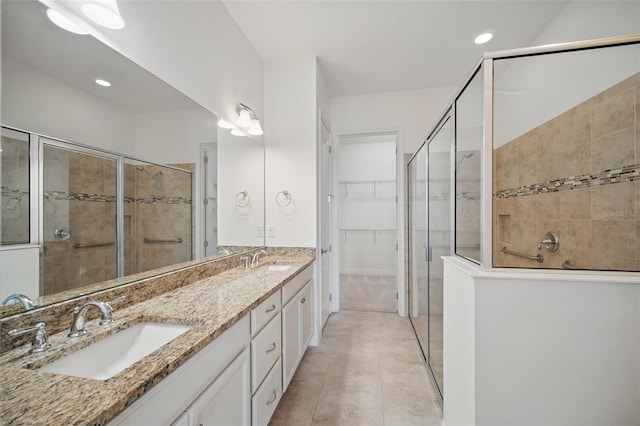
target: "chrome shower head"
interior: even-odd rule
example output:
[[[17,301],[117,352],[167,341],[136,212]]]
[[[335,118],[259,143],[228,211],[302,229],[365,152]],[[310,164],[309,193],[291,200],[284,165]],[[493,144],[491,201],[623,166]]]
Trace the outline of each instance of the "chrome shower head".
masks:
[[[474,154],[473,150],[468,152],[466,152],[458,161],[456,165],[456,168],[459,168],[465,159],[467,159],[473,156]]]

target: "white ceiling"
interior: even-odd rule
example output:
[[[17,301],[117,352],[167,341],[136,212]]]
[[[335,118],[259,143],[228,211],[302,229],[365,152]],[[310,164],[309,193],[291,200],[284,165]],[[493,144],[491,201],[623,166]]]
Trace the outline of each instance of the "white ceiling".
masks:
[[[531,42],[568,2],[556,0],[528,1],[480,1],[432,0],[412,1],[390,0],[349,1],[315,1],[227,0],[223,3],[263,60],[267,62],[299,58],[305,55],[316,55],[333,96],[341,96],[461,85],[484,52],[529,46]],[[494,40],[480,47],[473,43],[474,36],[489,30],[495,34]]]
[[[89,35],[78,35],[62,30],[53,24],[46,16],[46,7],[37,1],[11,0],[3,0],[2,5],[1,24],[2,54],[52,77],[113,104],[137,113],[190,109],[202,108],[190,99],[139,66]],[[113,84],[110,88],[100,87],[93,81],[97,78],[105,78]]]

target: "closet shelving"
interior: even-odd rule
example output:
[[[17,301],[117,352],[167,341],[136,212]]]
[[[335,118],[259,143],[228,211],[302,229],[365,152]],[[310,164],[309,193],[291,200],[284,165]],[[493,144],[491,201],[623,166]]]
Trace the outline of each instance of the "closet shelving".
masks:
[[[339,230],[343,235],[344,239],[344,243],[348,243],[348,234],[372,234],[373,242],[374,244],[377,243],[377,239],[378,235],[385,234],[395,234],[397,229],[367,229],[347,228],[343,228]]]
[[[396,180],[343,180],[338,183],[344,190],[340,195],[343,200],[355,200],[382,201],[395,200],[396,184]]]

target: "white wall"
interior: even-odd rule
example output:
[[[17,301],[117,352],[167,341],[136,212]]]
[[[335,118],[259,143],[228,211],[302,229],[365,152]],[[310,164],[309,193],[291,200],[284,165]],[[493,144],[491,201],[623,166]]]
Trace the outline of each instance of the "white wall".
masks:
[[[31,298],[37,303],[36,298],[40,293],[40,279],[39,268],[33,266],[39,264],[39,256],[40,246],[31,246],[24,245],[13,247],[4,247],[0,252],[0,301],[8,296],[17,293],[24,294]]]
[[[272,246],[291,246],[316,247],[316,193],[317,189],[316,125],[317,117],[316,104],[316,57],[309,56],[299,59],[265,64],[265,116],[266,200],[266,227],[273,226],[275,231],[275,237],[266,239],[266,244]],[[283,208],[275,204],[276,193],[286,189],[292,196],[291,206]]]
[[[577,52],[495,61],[496,80],[494,147],[500,146],[606,89],[640,70],[640,46],[581,52]],[[634,34],[640,33],[640,2],[597,2],[571,1],[560,13],[532,42],[532,46]]]
[[[552,424],[575,425],[623,425],[640,424],[640,286],[637,274],[573,273],[513,271],[483,272],[477,266],[458,258],[445,258],[445,344],[444,361],[445,369],[444,420],[450,426],[457,424],[501,425],[529,425]],[[472,357],[475,367],[462,378],[456,368],[467,365]],[[454,349],[467,341],[464,357]],[[461,308],[468,305],[469,298],[473,299],[474,308],[468,311]],[[473,324],[473,340],[469,334],[469,324]],[[475,419],[473,423],[468,422],[471,416],[475,407]]]
[[[132,148],[133,155],[139,158],[164,164],[187,163],[197,163],[199,154],[199,144],[205,142],[215,142],[217,138],[216,116],[203,109],[187,110],[169,111],[135,114],[135,121],[134,144]]]
[[[2,98],[3,124],[54,137],[131,155],[134,153],[133,146],[135,118],[131,112],[80,90],[9,58],[2,57]]]
[[[429,89],[332,98],[331,109],[332,130],[334,133],[372,131],[395,129],[401,129],[404,136],[404,152],[414,153],[424,141],[458,88],[453,86],[443,88]]]
[[[258,237],[258,226],[262,227],[264,223],[264,150],[262,145],[246,137],[238,137],[230,134],[228,130],[221,129],[219,133],[218,148],[218,196],[217,205],[218,223],[223,225],[218,227],[218,244],[225,246],[263,246],[264,237]],[[236,195],[242,191],[248,191],[249,201],[247,207],[241,207],[246,203],[241,195],[239,199],[240,206],[236,205]]]
[[[443,309],[444,314],[443,323],[443,349],[444,357],[443,368],[444,396],[443,400],[444,412],[444,420],[448,426],[461,425],[471,425],[475,424],[476,413],[475,409],[476,403],[475,344],[475,318],[476,314],[475,297],[475,289],[468,262],[457,261],[454,268],[445,257],[444,268]]]

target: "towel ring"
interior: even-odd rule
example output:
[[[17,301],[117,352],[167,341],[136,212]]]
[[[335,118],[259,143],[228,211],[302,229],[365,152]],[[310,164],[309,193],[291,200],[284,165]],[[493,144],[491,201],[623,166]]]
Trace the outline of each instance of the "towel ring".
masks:
[[[238,192],[236,196],[235,201],[236,206],[243,208],[248,206],[250,202],[250,198],[247,190],[246,190]]]
[[[277,205],[281,207],[286,207],[290,205],[292,200],[291,194],[286,190],[282,190],[276,194],[275,200]],[[283,200],[284,197],[284,202]]]

